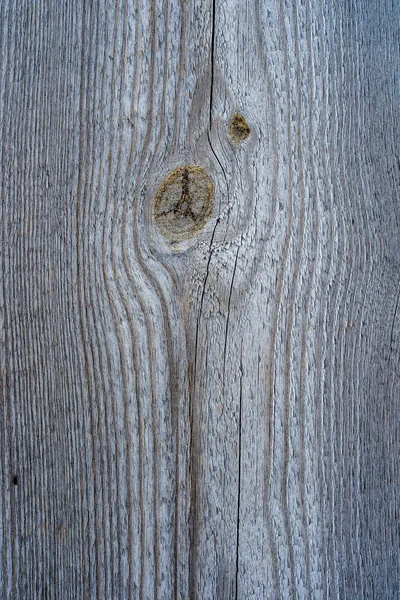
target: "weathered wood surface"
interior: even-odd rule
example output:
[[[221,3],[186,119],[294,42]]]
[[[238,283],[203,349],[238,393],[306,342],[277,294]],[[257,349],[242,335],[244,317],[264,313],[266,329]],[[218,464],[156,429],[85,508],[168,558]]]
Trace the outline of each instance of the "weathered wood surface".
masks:
[[[400,9],[397,0],[122,0],[75,1],[3,0],[0,5],[1,239],[1,517],[0,596],[6,600],[261,599],[399,599],[399,447],[400,241],[399,237]],[[163,240],[152,220],[152,199],[166,175],[181,164],[196,164],[210,173],[215,185],[215,211],[203,231],[176,247]],[[228,122],[237,110],[252,128],[249,139],[236,145],[229,137]]]

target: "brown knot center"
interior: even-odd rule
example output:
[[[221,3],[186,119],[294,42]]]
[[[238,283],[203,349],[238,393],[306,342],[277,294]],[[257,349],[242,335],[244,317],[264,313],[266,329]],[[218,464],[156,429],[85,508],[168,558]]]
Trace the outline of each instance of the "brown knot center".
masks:
[[[165,238],[172,242],[177,242],[189,239],[204,227],[214,211],[214,185],[210,176],[202,167],[183,165],[171,172],[162,183],[155,196],[153,214],[156,225]]]
[[[229,134],[232,139],[236,142],[241,142],[245,140],[249,137],[251,131],[250,127],[244,117],[240,113],[235,113],[232,118],[229,125]]]

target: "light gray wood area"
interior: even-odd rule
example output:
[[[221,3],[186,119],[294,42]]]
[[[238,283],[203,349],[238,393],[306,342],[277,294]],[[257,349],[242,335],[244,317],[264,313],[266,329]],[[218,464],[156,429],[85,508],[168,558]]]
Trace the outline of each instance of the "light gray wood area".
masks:
[[[0,441],[0,597],[9,600],[392,600],[400,598],[400,355],[400,155],[400,4],[393,0],[4,0],[0,4],[1,249],[0,340],[1,412]],[[157,227],[153,201],[169,173],[186,165],[202,168],[214,182],[214,209],[205,226],[186,239],[172,241]],[[252,131],[246,139],[233,141],[229,125],[234,114],[241,114]],[[181,183],[192,196],[193,172],[183,168]]]

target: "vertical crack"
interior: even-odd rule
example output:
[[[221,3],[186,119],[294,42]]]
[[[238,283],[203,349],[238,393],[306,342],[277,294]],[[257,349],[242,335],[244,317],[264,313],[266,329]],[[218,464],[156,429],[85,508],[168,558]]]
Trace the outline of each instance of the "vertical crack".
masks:
[[[238,486],[237,509],[237,524],[236,547],[236,562],[235,585],[235,600],[238,600],[238,585],[239,563],[239,557],[240,513],[241,484],[241,455],[242,443],[241,445],[242,437],[242,387],[243,373],[242,350],[241,346],[240,371],[240,383],[239,406],[238,440]]]
[[[214,62],[215,40],[215,24],[216,0],[212,0],[212,20],[211,43],[211,73],[210,96],[209,119],[209,125],[210,131],[212,126],[212,113],[213,97],[214,75]]]

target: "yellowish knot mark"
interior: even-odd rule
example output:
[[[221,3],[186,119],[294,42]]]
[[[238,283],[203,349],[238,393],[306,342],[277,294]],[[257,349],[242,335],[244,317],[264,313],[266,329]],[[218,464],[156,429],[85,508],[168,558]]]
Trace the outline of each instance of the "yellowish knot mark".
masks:
[[[229,125],[229,134],[232,139],[236,142],[241,142],[245,140],[249,137],[251,131],[250,127],[243,116],[239,113],[235,113],[232,118]]]
[[[155,222],[162,235],[171,242],[183,241],[191,238],[203,228],[212,215],[214,208],[214,185],[210,176],[202,167],[183,165],[171,172],[163,182],[158,190],[154,199],[153,214]]]

